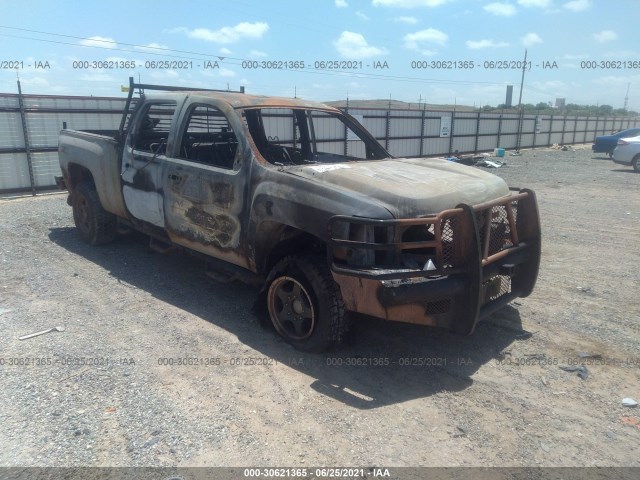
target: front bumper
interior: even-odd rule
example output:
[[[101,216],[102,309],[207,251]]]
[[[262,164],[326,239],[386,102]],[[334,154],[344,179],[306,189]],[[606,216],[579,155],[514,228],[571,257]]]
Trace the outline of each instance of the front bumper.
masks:
[[[535,194],[529,190],[521,190],[501,199],[475,206],[462,205],[429,217],[408,219],[376,220],[357,217],[335,216],[329,222],[329,258],[333,277],[340,286],[344,302],[349,310],[390,320],[442,327],[463,334],[471,333],[477,322],[517,297],[524,297],[532,293],[537,277],[541,251],[540,223]]]

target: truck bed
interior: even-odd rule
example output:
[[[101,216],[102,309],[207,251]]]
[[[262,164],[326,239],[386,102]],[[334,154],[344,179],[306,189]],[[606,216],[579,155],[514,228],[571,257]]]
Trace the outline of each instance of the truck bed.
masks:
[[[66,186],[77,184],[69,180],[79,171],[78,166],[89,170],[92,178],[83,179],[95,183],[97,192],[104,209],[119,216],[125,216],[125,210],[121,192],[119,159],[121,147],[120,143],[115,137],[118,132],[110,131],[102,131],[102,133],[112,133],[114,136],[89,132],[72,130],[62,130],[59,139],[59,160]],[[72,188],[69,193],[73,194]]]

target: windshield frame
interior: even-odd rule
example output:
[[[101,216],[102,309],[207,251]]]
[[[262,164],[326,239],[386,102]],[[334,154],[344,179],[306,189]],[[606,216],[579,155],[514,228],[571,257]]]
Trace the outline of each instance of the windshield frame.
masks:
[[[342,163],[386,160],[394,158],[375,138],[372,134],[353,117],[346,112],[330,108],[320,108],[316,106],[294,106],[290,105],[276,106],[251,106],[238,109],[247,132],[251,139],[256,151],[267,164],[280,167],[295,165],[325,165]],[[316,112],[324,114],[337,119],[345,128],[345,136],[348,128],[364,145],[366,158],[341,154],[318,152],[318,146],[323,140],[316,137],[313,116]],[[293,130],[300,133],[292,140],[280,142],[278,138],[268,137],[266,132],[262,113],[271,110],[291,110],[294,123]],[[338,140],[344,142],[346,151],[348,138]],[[280,143],[293,143],[293,147],[284,146]],[[320,155],[324,157],[323,162]]]

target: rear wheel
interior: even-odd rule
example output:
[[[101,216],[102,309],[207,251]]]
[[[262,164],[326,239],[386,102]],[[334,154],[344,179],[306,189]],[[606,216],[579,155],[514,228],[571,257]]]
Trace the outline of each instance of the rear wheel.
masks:
[[[339,287],[334,281],[326,265],[321,258],[295,255],[286,257],[274,266],[267,281],[267,305],[269,316],[276,330],[286,341],[300,350],[318,352],[329,350],[343,342],[348,330],[347,316]]]
[[[100,202],[94,183],[85,182],[78,185],[74,190],[72,198],[72,204],[74,221],[81,238],[87,243],[93,245],[98,245],[107,243],[113,240],[117,234],[117,221],[116,216],[104,210]]]
[[[632,165],[634,169],[636,172],[640,172],[640,155],[636,155],[633,159],[632,161]]]

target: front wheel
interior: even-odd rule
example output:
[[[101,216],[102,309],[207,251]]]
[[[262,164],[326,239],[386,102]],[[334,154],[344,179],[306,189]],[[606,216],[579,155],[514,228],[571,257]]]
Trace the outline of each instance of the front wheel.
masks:
[[[95,187],[93,183],[81,183],[73,190],[72,203],[74,222],[82,240],[91,245],[98,245],[107,243],[113,240],[117,234],[117,219],[114,215],[104,210],[102,206]]]
[[[269,316],[276,330],[288,343],[301,350],[313,352],[327,351],[343,342],[348,330],[347,316],[339,287],[333,279],[324,261],[320,258],[297,255],[284,258],[273,267],[267,281],[267,305]]]
[[[632,165],[634,169],[636,172],[640,172],[640,155],[636,155],[632,161]]]

